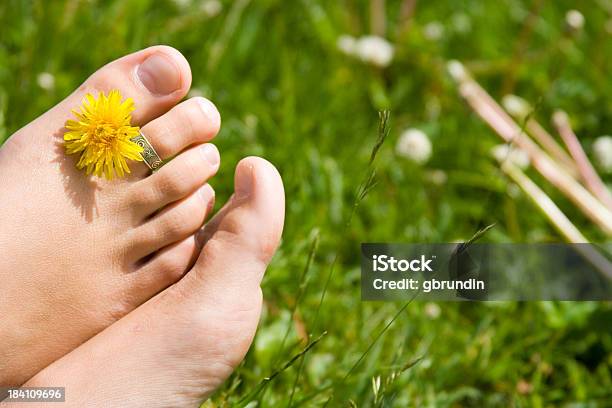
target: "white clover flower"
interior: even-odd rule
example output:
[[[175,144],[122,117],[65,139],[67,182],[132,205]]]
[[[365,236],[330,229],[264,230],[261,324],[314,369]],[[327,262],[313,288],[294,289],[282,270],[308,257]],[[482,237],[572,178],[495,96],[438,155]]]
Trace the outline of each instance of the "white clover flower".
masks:
[[[492,156],[499,162],[505,162],[507,161],[513,164],[522,169],[526,169],[530,163],[529,157],[526,152],[521,149],[512,147],[506,144],[501,144],[494,147],[491,151]]]
[[[420,164],[423,164],[428,161],[432,153],[432,145],[427,135],[422,131],[418,129],[407,129],[399,137],[396,147],[396,153],[400,156],[408,159]]]
[[[582,13],[577,10],[569,10],[566,14],[565,19],[567,26],[571,29],[576,31],[582,29],[585,23],[585,19]]]
[[[223,7],[221,2],[217,0],[207,0],[202,3],[200,7],[202,11],[207,17],[211,18],[216,16],[222,11]]]
[[[466,79],[468,75],[466,70],[462,63],[456,60],[450,60],[447,64],[447,70],[453,79],[457,81],[461,81]]]
[[[441,39],[444,34],[444,27],[439,21],[435,21],[429,23],[424,26],[423,30],[423,34],[426,39],[431,41],[435,41]]]
[[[345,34],[338,37],[337,42],[337,48],[343,53],[350,56],[355,56],[357,51],[357,41],[354,37]]]
[[[41,72],[37,77],[37,82],[39,86],[43,89],[48,90],[52,90],[55,86],[55,79],[54,75],[48,72]]]
[[[515,95],[510,94],[506,95],[502,98],[502,104],[508,113],[514,117],[521,119],[523,119],[529,114],[531,110],[531,106],[527,101],[520,97]]]
[[[377,36],[363,36],[358,39],[356,45],[356,54],[362,61],[380,67],[386,67],[391,63],[394,53],[394,47],[384,38]]]
[[[436,303],[432,302],[428,302],[425,306],[425,307],[424,311],[426,316],[432,319],[436,319],[440,316],[441,312],[441,310],[440,306]]]
[[[593,145],[593,153],[595,157],[596,162],[602,170],[608,173],[612,172],[612,136],[606,135],[597,138]]]

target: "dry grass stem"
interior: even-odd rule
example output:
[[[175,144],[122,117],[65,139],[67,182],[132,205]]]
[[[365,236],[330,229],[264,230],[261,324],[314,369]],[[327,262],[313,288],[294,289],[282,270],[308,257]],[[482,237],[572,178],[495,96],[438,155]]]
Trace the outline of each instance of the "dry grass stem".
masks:
[[[612,208],[612,196],[607,188],[593,167],[582,147],[576,135],[573,131],[569,122],[568,115],[562,111],[557,111],[553,116],[553,123],[562,139],[566,145],[576,164],[581,177],[587,189],[605,205],[609,208]]]
[[[461,94],[472,108],[506,143],[513,144],[527,153],[533,166],[552,184],[574,203],[578,208],[608,235],[612,235],[612,212],[577,181],[561,166],[557,163],[533,141],[485,90],[474,80],[470,76],[462,65],[450,66],[451,75],[459,82],[459,89]]]

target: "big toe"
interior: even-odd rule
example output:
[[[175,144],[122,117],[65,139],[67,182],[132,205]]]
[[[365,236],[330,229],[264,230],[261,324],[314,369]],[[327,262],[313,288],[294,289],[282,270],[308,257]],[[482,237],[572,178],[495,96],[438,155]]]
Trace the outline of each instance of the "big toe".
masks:
[[[195,285],[200,294],[216,298],[220,297],[225,298],[230,290],[233,294],[248,292],[259,286],[264,272],[279,243],[284,223],[284,192],[281,178],[275,167],[265,160],[257,157],[249,157],[242,160],[235,170],[234,193],[226,205],[207,225],[201,233],[198,239],[203,248],[192,273],[192,278],[184,284]]]
[[[197,310],[208,333],[214,332],[232,341],[233,345],[222,348],[226,363],[231,367],[237,365],[241,361],[249,347],[256,329],[261,308],[261,294],[260,283],[266,268],[279,244],[284,222],[284,191],[281,177],[273,165],[261,158],[249,157],[238,163],[235,175],[235,192],[225,206],[205,227],[198,239],[203,248],[192,270],[171,289],[179,291],[181,300],[188,303],[187,310]]]
[[[108,92],[113,89],[119,89],[124,96],[133,98],[136,103],[136,109],[133,114],[134,123],[141,125],[160,115],[176,104],[187,92],[191,84],[191,73],[189,65],[184,56],[176,49],[166,46],[153,46],[121,58],[106,65],[92,75],[68,100],[73,104],[88,92],[97,95],[98,91]],[[70,106],[71,110],[76,106]]]
[[[132,98],[135,102],[135,110],[132,115],[132,124],[140,126],[163,114],[183,98],[187,93],[191,84],[191,73],[189,65],[184,56],[177,50],[168,46],[153,46],[143,50],[130,54],[109,63],[91,75],[85,82],[63,101],[33,123],[38,125],[42,129],[59,129],[63,128],[65,121],[73,116],[72,110],[81,105],[83,99],[88,93],[97,98],[100,92],[108,93],[112,90],[118,90],[124,98]]]

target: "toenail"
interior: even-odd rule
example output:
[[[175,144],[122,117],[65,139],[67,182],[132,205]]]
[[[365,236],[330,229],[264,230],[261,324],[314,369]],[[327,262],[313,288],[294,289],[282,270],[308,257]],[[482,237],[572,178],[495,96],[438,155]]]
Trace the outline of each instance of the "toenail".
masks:
[[[171,57],[160,53],[157,53],[150,56],[138,67],[137,74],[140,81],[152,94],[162,95],[166,95],[178,90],[181,86],[181,75],[177,65],[172,61]]]
[[[253,189],[253,166],[249,164],[249,165],[244,166],[237,172],[236,181],[235,191],[235,195],[237,199],[243,199],[249,197]]]
[[[214,126],[219,126],[221,121],[219,112],[215,105],[210,101],[205,98],[202,97],[198,98],[198,102],[205,116],[210,123],[216,125]]]
[[[211,165],[215,167],[219,164],[220,160],[219,152],[218,151],[216,147],[212,144],[208,143],[201,146],[200,150],[202,153],[206,161]]]

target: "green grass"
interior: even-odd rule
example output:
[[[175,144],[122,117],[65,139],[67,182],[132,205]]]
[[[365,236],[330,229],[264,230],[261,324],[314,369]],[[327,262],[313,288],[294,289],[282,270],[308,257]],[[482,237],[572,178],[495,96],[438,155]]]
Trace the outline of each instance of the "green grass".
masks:
[[[216,103],[223,117],[223,128],[216,141],[222,155],[222,167],[214,183],[220,204],[230,193],[233,168],[243,155],[262,155],[278,167],[284,179],[287,198],[287,216],[282,246],[262,283],[266,301],[258,336],[244,363],[212,400],[219,405],[258,401],[261,407],[322,405],[331,398],[327,406],[556,406],[564,403],[587,407],[606,406],[612,397],[612,309],[609,303],[522,303],[464,304],[411,302],[375,343],[372,343],[404,304],[360,302],[359,288],[359,243],[368,241],[443,242],[466,239],[482,226],[497,224],[486,236],[493,242],[556,242],[562,240],[524,195],[516,194],[490,158],[489,149],[500,141],[466,106],[444,69],[447,59],[461,59],[496,99],[513,92],[538,105],[534,116],[548,125],[551,112],[560,107],[570,113],[576,131],[588,152],[593,139],[612,129],[612,73],[611,5],[604,0],[575,3],[568,1],[542,2],[532,33],[522,36],[532,1],[420,1],[408,25],[399,21],[400,1],[387,1],[387,36],[397,47],[392,65],[384,70],[374,69],[338,52],[335,41],[340,34],[364,35],[369,31],[369,1],[263,0],[226,1],[219,16],[206,17],[196,0],[183,6],[171,1],[63,1],[5,1],[0,4],[0,142],[66,96],[103,63],[146,46],[161,43],[176,47],[189,59],[193,73],[193,87]],[[433,142],[433,157],[422,167],[397,156],[393,148],[401,131],[411,126],[424,130]],[[390,131],[375,160],[376,184],[354,211],[355,195],[369,170],[370,155],[377,138],[378,112],[383,109],[391,110]],[[589,221],[534,173],[530,172],[592,241],[607,239]],[[570,34],[564,26],[565,11],[578,6],[587,20],[583,31]],[[438,20],[445,27],[442,38],[433,42],[423,35],[425,24]],[[45,91],[36,82],[41,71],[55,76],[55,87]],[[441,170],[448,178],[441,184],[431,183],[432,172]],[[332,263],[334,268],[321,309],[317,312]],[[297,354],[324,332],[328,333],[302,356]],[[379,376],[381,385],[375,393],[372,384]]]

